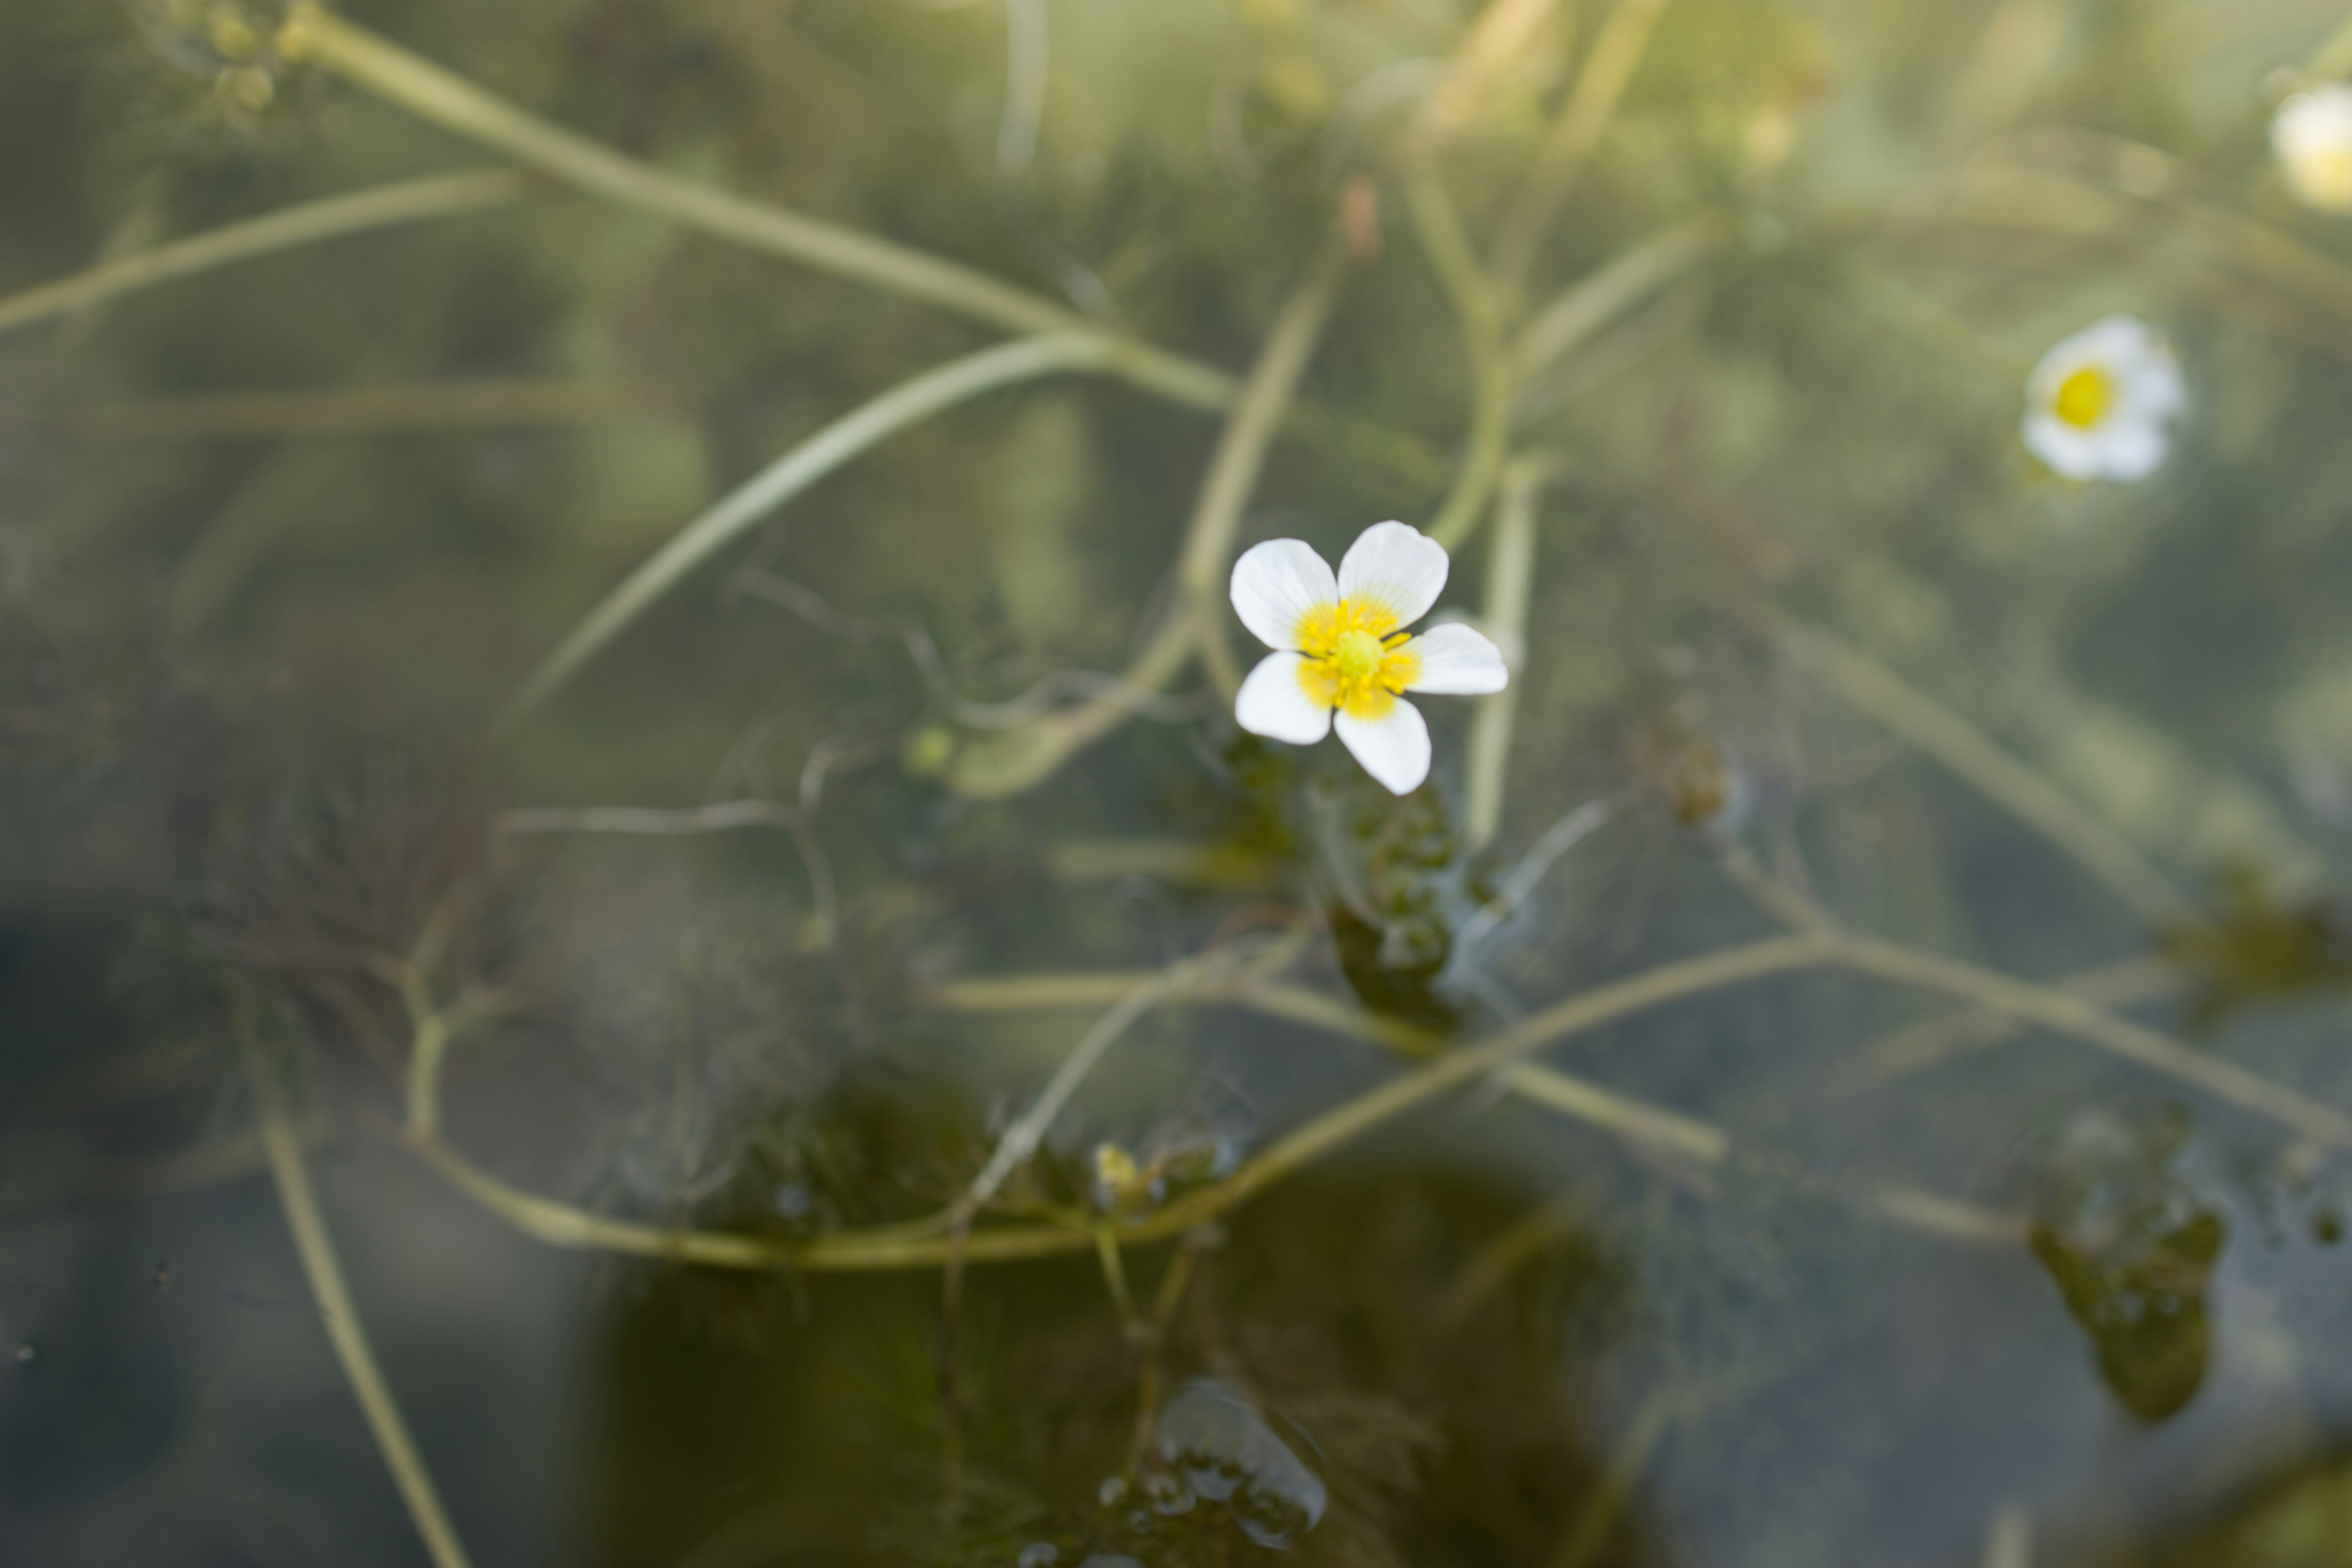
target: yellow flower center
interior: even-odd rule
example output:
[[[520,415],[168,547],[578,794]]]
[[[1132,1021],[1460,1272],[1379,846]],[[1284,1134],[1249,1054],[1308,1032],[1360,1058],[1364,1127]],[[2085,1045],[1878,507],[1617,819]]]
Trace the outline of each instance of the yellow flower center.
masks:
[[[2095,366],[2087,366],[2068,375],[2058,387],[2053,410],[2060,420],[2083,430],[2099,424],[2112,407],[2116,392],[2114,380],[2105,371]]]
[[[1316,606],[1300,618],[1294,638],[1303,656],[1297,679],[1310,700],[1360,719],[1375,720],[1387,716],[1397,697],[1421,676],[1421,658],[1410,648],[1410,633],[1393,632],[1397,618],[1393,611],[1377,602],[1359,599]]]

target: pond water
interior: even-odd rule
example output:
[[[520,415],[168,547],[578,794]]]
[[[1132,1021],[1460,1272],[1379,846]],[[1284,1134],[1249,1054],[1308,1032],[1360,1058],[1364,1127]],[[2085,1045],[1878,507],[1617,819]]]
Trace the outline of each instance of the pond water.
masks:
[[[266,0],[0,1],[0,1563],[38,1564],[1624,1565],[2352,1564],[2352,26],[2324,0],[382,0],[335,12]]]

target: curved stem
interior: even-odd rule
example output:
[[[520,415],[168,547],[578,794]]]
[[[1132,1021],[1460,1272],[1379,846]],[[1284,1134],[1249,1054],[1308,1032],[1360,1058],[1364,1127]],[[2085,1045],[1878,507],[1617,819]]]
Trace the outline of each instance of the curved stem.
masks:
[[[1065,1105],[1113,1043],[1162,998],[1186,983],[1192,965],[1181,965],[1166,973],[1155,975],[1136,985],[1091,1026],[1068,1054],[1032,1108],[1002,1137],[987,1163],[953,1207],[954,1224],[967,1224],[994,1195],[1004,1181],[1033,1155]]]
[[[1790,629],[1783,643],[1795,662],[1835,690],[1847,702],[1945,764],[2065,853],[2150,922],[2170,922],[2193,911],[2194,905],[2133,845],[2030,768],[1997,746],[1955,715],[1870,659],[1814,630]]]
[[[1866,939],[1846,936],[1829,942],[1825,961],[1839,967],[1977,1003],[1988,1009],[2064,1034],[2197,1089],[2219,1100],[2274,1121],[2324,1145],[2352,1150],[2352,1119],[2300,1091],[2269,1080],[2109,1012],[2081,995],[2015,980],[1964,963]]]
[[[537,118],[425,59],[306,1],[288,24],[279,43],[289,57],[313,59],[356,84],[459,136],[506,153],[604,199],[938,305],[965,316],[1020,332],[1082,332],[1103,340],[1112,373],[1174,400],[1207,407],[1223,406],[1234,395],[1232,378],[1219,370],[1140,342],[1115,337],[1050,299],[922,252],[673,176]]]
[[[500,723],[510,726],[546,700],[678,581],[781,505],[879,442],[949,406],[1000,386],[1059,372],[1097,372],[1108,367],[1106,348],[1097,338],[1061,335],[1017,340],[952,362],[901,384],[825,426],[695,520],[627,578],[557,645],[513,698]]]
[[[2352,1118],[2063,993],[1898,947],[1827,931],[1766,940],[1658,966],[1558,1003],[1475,1047],[1454,1049],[1428,1032],[1293,988],[1245,982],[1223,989],[1169,991],[1164,1000],[1217,998],[1390,1046],[1427,1064],[1307,1121],[1222,1180],[1118,1230],[1122,1245],[1183,1234],[1375,1128],[1490,1073],[1504,1072],[1517,1088],[1544,1073],[1555,1090],[1536,1097],[1619,1132],[1714,1163],[1725,1155],[1718,1129],[1522,1061],[1534,1051],[1632,1015],[1761,977],[1835,967],[1946,994],[2076,1038],[2288,1126],[2330,1147],[2352,1149]],[[950,1231],[945,1215],[802,1240],[676,1230],[605,1218],[520,1191],[488,1175],[436,1141],[411,1139],[408,1146],[454,1184],[524,1232],[550,1243],[735,1268],[857,1271],[939,1266],[959,1254],[973,1263],[1080,1253],[1097,1245],[1093,1229],[1078,1222]],[[1087,1005],[1132,994],[1139,977],[1129,973],[965,983],[947,994],[977,1002]],[[1909,1225],[1970,1239],[2010,1238],[2007,1223],[1890,1183],[1856,1190],[1865,1205]]]
[[[1525,279],[1570,185],[1597,145],[1646,48],[1654,27],[1667,0],[1620,0],[1601,30],[1550,134],[1525,180],[1494,250],[1494,276],[1507,288],[1517,289]]]
[[[1508,351],[1514,380],[1522,385],[1586,342],[1627,310],[1723,247],[1728,227],[1722,219],[1707,216],[1675,225],[1623,250],[1561,292],[1538,310],[1514,340]]]
[[[262,1143],[285,1216],[325,1330],[386,1464],[436,1568],[467,1568],[467,1559],[374,1357],[310,1180],[298,1136],[268,1065],[248,1047],[246,1066],[258,1116]]]
[[[1097,1246],[1093,1230],[1079,1224],[1010,1226],[951,1232],[943,1215],[802,1240],[657,1227],[601,1216],[523,1191],[488,1174],[436,1140],[408,1139],[407,1147],[470,1198],[545,1243],[732,1268],[861,1271],[941,1266],[958,1253],[969,1262],[1003,1261],[1084,1252]],[[1585,994],[1536,1016],[1483,1047],[1451,1054],[1308,1122],[1220,1182],[1118,1230],[1118,1240],[1129,1245],[1180,1235],[1373,1127],[1546,1045],[1647,1008],[1748,979],[1819,963],[1818,944],[1784,938],[1665,965]],[[1421,1049],[1444,1044],[1408,1026],[1342,1009],[1340,1005],[1301,992],[1309,1007],[1297,1014],[1276,1006],[1266,1010],[1319,1023],[1328,1017],[1364,1018],[1351,1032],[1402,1031]],[[1239,1001],[1286,989],[1244,986],[1233,994]]]
[[[487,208],[516,200],[531,188],[528,178],[511,171],[488,171],[410,180],[302,205],[103,263],[80,273],[0,299],[0,333],[84,309],[113,298],[246,259],[371,229]]]
[[[1192,514],[1175,567],[1181,601],[1113,692],[967,744],[950,766],[947,782],[957,793],[988,799],[1019,794],[1047,778],[1073,755],[1110,732],[1134,713],[1136,694],[1158,691],[1175,679],[1205,643],[1225,637],[1222,599],[1241,516],[1263,467],[1270,441],[1290,405],[1349,268],[1348,253],[1336,238],[1329,240],[1286,305],[1229,416]]]
[[[1503,465],[1508,432],[1508,406],[1513,388],[1511,360],[1504,350],[1501,306],[1495,290],[1480,270],[1457,213],[1441,181],[1425,161],[1407,174],[1406,191],[1416,230],[1448,294],[1461,327],[1471,382],[1472,413],[1467,448],[1453,488],[1426,532],[1449,551],[1457,549],[1479,521]]]

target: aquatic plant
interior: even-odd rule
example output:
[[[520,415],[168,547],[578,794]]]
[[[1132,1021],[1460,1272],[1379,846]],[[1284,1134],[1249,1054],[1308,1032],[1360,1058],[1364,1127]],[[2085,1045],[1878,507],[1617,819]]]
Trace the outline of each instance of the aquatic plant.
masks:
[[[1234,563],[1231,597],[1244,626],[1274,651],[1255,667],[1236,694],[1236,721],[1248,731],[1295,744],[1314,744],[1333,731],[1372,776],[1397,795],[1417,789],[1428,775],[1432,753],[1426,723],[1404,692],[1491,696],[1508,684],[1504,660],[1491,640],[1470,626],[1445,623],[1418,636],[1399,629],[1428,614],[1444,588],[1449,563],[1444,547],[1401,522],[1390,521],[1368,529],[1348,551],[1336,581],[1325,562],[1300,540],[1270,541],[1254,546]]]
[[[2251,1495],[2331,1430],[2345,1167],[2343,674],[2347,265],[2330,208],[2348,28],[2288,61],[2275,19],[2208,18],[2229,47],[2189,59],[2174,5],[1813,7],[1769,0],[1265,0],[923,6],[553,0],[513,12],[413,0],[374,10],[162,1],[130,10],[0,6],[0,126],[5,200],[0,522],[0,1001],[26,1043],[0,1060],[0,1209],[69,1238],[0,1266],[0,1326],[22,1346],[0,1442],[36,1454],[122,1323],[121,1237],[149,1304],[224,1306],[179,1348],[204,1400],[89,1383],[88,1431],[131,1431],[104,1493],[225,1559],[328,1558],[361,1538],[455,1563],[540,1552],[550,1454],[576,1466],[575,1535],[613,1562],[1468,1563],[2000,1561],[2109,1516],[2067,1489],[2105,1476],[2138,1519]],[[54,1466],[0,1513],[87,1557],[109,1528]],[[283,1230],[238,1224],[248,1171],[267,1171]],[[233,1411],[297,1406],[282,1439],[243,1445]],[[2099,1446],[2116,1415],[2168,1429],[2120,1460]],[[339,1478],[296,1508],[284,1453]],[[1475,615],[1411,635],[1449,584]]]

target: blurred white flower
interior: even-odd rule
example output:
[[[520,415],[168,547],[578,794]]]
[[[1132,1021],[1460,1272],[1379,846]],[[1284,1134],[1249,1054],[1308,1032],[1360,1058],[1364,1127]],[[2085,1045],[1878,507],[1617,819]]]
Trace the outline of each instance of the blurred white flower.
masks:
[[[1349,750],[1378,782],[1399,795],[1419,787],[1429,773],[1432,747],[1423,717],[1401,693],[1486,694],[1503,689],[1508,678],[1500,652],[1487,637],[1465,625],[1440,625],[1417,638],[1399,629],[1426,615],[1446,583],[1450,562],[1444,547],[1406,524],[1386,521],[1365,531],[1344,557],[1338,574],[1304,542],[1286,538],[1257,544],[1236,561],[1230,588],[1235,610],[1249,631],[1276,651],[1259,662],[1236,697],[1236,720],[1252,733],[1297,744],[1317,743],[1335,727]]]
[[[2333,84],[2288,98],[2279,108],[2271,125],[2271,140],[2294,195],[2307,205],[2330,213],[2352,212],[2352,87]]]
[[[2168,447],[2168,426],[2186,408],[2187,391],[2179,363],[2164,334],[2134,318],[2116,314],[2062,341],[2044,355],[2028,377],[2021,437],[2030,450],[2057,473],[2074,479],[2136,480],[2147,475],[2163,460]]]

